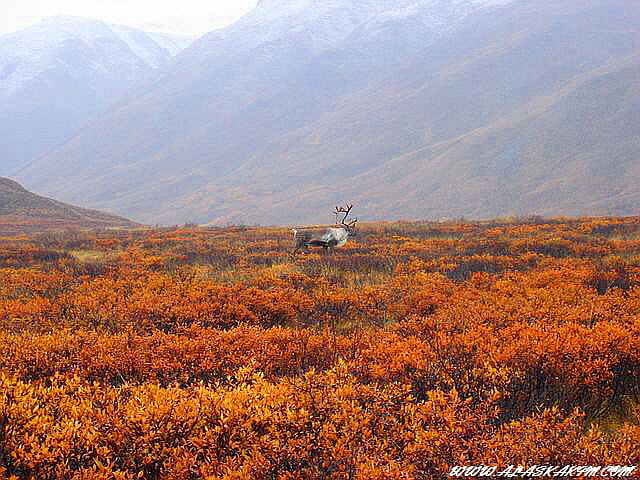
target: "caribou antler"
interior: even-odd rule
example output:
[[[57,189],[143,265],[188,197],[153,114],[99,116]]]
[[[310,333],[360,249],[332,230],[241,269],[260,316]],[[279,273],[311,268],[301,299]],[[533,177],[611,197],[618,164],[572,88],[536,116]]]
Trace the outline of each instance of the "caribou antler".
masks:
[[[347,205],[346,207],[342,207],[336,206],[335,213],[336,217],[336,221],[341,212],[345,214],[341,222],[340,223],[341,225],[350,226],[350,223],[349,225],[344,222],[347,218],[350,212],[353,207],[352,203],[351,205]]]

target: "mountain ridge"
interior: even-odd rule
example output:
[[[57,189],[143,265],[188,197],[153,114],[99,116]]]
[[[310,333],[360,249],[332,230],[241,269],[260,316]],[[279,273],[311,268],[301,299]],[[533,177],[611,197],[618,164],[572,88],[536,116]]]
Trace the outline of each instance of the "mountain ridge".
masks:
[[[172,56],[188,44],[189,39],[159,34],[149,34],[132,28],[80,17],[59,16],[47,18],[27,28],[0,36],[0,131],[4,132],[0,139],[0,174],[9,175],[22,168],[52,148],[65,142],[91,119],[108,108],[130,88],[145,81],[153,71],[170,60]]]

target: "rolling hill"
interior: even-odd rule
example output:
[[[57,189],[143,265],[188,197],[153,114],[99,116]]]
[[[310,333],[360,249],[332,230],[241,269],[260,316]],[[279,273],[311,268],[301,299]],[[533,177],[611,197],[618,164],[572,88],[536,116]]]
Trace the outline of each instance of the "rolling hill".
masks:
[[[231,27],[205,35],[159,71],[158,75],[70,140],[21,172],[18,178],[34,189],[67,200],[109,209],[138,220],[155,223],[281,223],[322,221],[337,202],[355,202],[360,216],[368,219],[466,217],[532,214],[637,214],[640,203],[640,88],[640,4],[623,0],[498,1],[480,0],[364,1],[262,0],[256,9]]]
[[[16,233],[53,228],[99,228],[122,227],[133,227],[137,224],[123,218],[98,211],[85,209],[69,205],[36,195],[26,190],[19,184],[12,180],[0,177],[0,233]]]
[[[150,33],[127,27],[77,17],[59,16],[45,19],[33,26],[13,33],[0,35],[0,137],[0,175],[11,175],[50,149],[66,141],[94,116],[104,111],[129,89],[141,82],[190,43],[190,39],[170,35]]]

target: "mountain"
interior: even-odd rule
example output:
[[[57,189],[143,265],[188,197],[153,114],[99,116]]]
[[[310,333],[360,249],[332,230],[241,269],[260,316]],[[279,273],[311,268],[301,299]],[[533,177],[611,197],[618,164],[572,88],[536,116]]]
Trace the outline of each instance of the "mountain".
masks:
[[[640,201],[640,92],[637,81],[640,70],[640,4],[623,0],[502,0],[363,0],[262,0],[256,9],[232,26],[206,35],[159,70],[159,74],[68,142],[22,171],[19,178],[39,191],[113,211],[150,223],[214,222],[279,223],[322,221],[337,202],[355,203],[361,219],[465,217],[530,214],[637,214]]]
[[[0,177],[0,233],[11,233],[45,229],[46,228],[66,228],[70,227],[83,228],[134,227],[135,223],[117,216],[93,210],[89,210],[69,205],[36,195],[26,190],[19,184],[9,179]]]
[[[50,149],[68,140],[86,122],[105,110],[130,88],[140,83],[190,43],[190,39],[162,34],[148,33],[131,28],[75,17],[50,17],[33,26],[14,33],[0,35],[0,143],[0,174],[11,174]]]

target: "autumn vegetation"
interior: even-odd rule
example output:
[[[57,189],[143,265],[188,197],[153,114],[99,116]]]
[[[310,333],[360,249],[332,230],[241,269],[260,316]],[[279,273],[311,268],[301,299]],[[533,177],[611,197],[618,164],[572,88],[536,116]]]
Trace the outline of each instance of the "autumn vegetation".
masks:
[[[356,239],[334,252],[292,256],[292,237],[287,229],[238,227],[46,232],[0,238],[0,479],[381,479],[443,479],[454,465],[640,465],[640,218],[524,219],[490,222],[404,223],[361,225]]]

